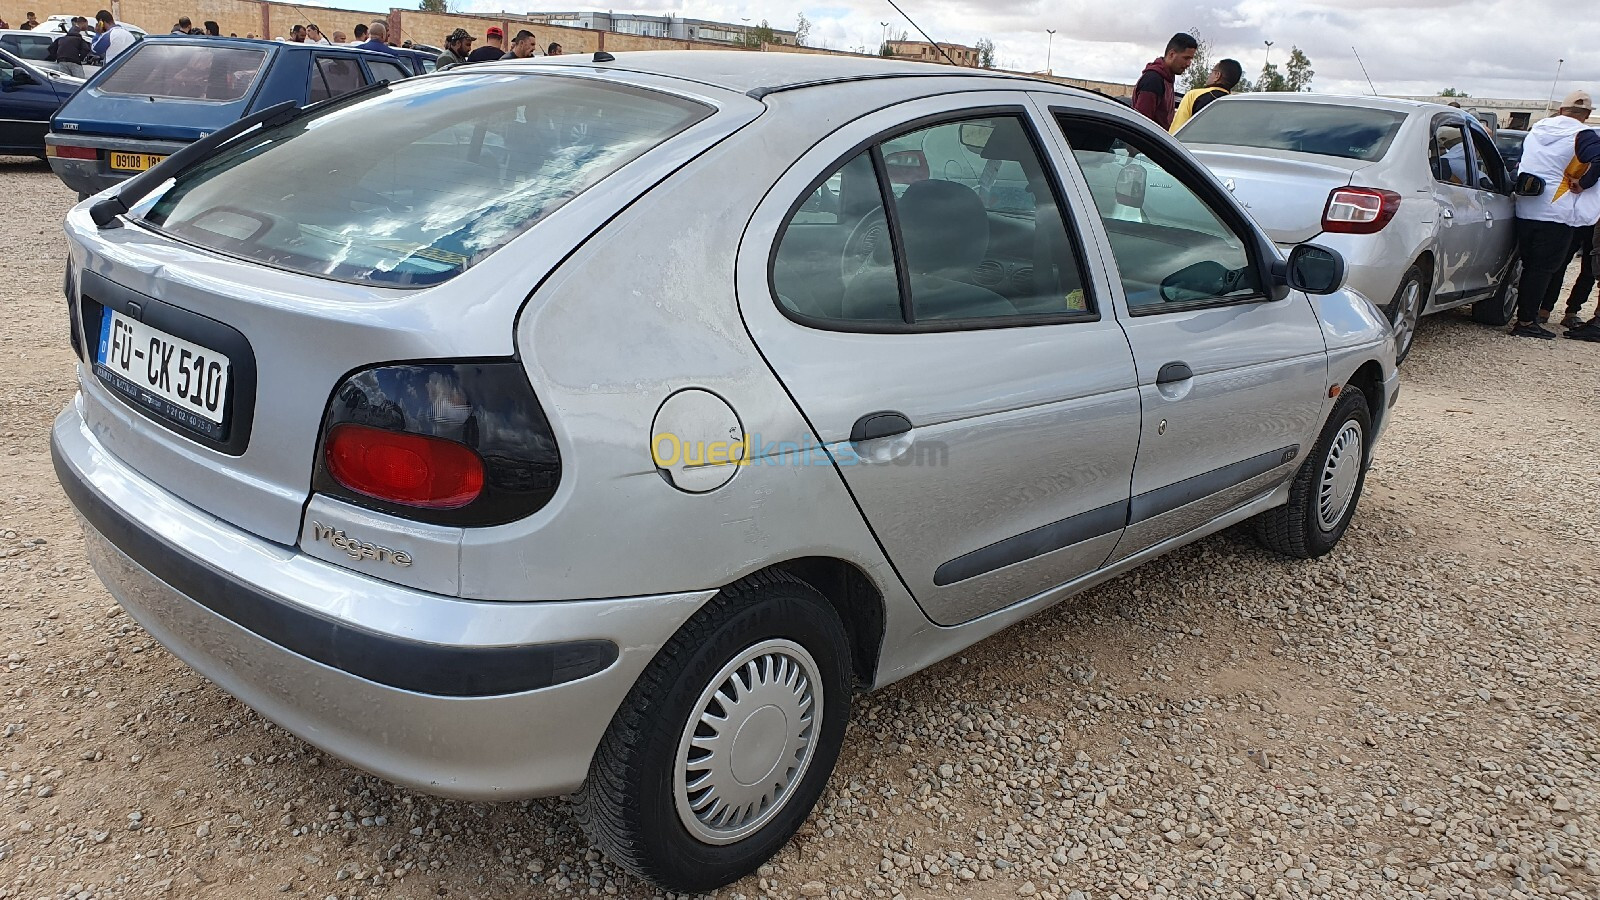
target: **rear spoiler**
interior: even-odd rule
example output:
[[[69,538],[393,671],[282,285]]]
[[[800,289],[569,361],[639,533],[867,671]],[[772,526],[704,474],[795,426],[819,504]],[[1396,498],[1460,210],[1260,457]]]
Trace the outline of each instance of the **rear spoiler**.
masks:
[[[193,168],[237,137],[258,127],[265,128],[277,127],[312,111],[319,111],[333,104],[345,102],[388,87],[388,80],[381,80],[336,97],[326,99],[302,108],[293,101],[285,101],[245,117],[182,148],[151,168],[121,184],[114,193],[90,206],[89,214],[98,229],[117,227],[119,218],[130,210],[130,198],[134,202],[146,195],[158,184],[181,175]]]

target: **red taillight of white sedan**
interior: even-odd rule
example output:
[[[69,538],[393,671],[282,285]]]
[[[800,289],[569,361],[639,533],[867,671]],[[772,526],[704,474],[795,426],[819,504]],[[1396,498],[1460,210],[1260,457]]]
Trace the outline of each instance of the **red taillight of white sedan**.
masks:
[[[1338,233],[1369,234],[1381,231],[1396,214],[1402,198],[1398,193],[1381,189],[1357,187],[1336,188],[1331,192],[1322,217],[1322,228],[1325,232]]]

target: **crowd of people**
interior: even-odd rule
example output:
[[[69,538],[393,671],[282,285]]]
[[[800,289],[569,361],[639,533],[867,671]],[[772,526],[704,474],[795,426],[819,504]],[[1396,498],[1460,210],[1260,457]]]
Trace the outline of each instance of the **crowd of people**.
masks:
[[[1600,307],[1586,323],[1581,314],[1595,288],[1600,220],[1600,131],[1588,126],[1594,103],[1586,91],[1574,91],[1564,98],[1557,114],[1535,124],[1525,139],[1516,188],[1517,244],[1522,266],[1518,288],[1518,310],[1508,332],[1514,336],[1550,340],[1558,335],[1545,327],[1553,317],[1572,259],[1579,258],[1581,269],[1559,322],[1565,337],[1600,343]],[[1187,33],[1174,34],[1161,56],[1146,65],[1134,87],[1133,108],[1172,133],[1207,105],[1229,94],[1242,80],[1242,66],[1234,59],[1223,59],[1212,68],[1206,85],[1177,96],[1176,79],[1190,69],[1198,51],[1198,41]]]

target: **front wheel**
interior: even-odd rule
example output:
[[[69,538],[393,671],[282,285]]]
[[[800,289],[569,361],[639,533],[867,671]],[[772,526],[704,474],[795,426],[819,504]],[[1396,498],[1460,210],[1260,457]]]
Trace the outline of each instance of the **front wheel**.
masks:
[[[850,703],[849,644],[842,624],[827,600],[805,583],[782,573],[761,573],[723,590],[664,645],[621,705],[597,751],[578,799],[578,819],[594,843],[615,863],[668,891],[697,894],[720,887],[756,870],[795,835],[823,790],[841,749]]]
[[[1287,503],[1255,517],[1256,535],[1267,548],[1289,556],[1308,559],[1330,553],[1346,531],[1358,505],[1363,488],[1373,423],[1364,393],[1347,385],[1312,451],[1295,476]]]
[[[1395,335],[1397,365],[1404,360],[1411,350],[1423,306],[1426,301],[1426,277],[1420,267],[1414,264],[1405,271],[1395,296],[1384,310],[1389,319]]]

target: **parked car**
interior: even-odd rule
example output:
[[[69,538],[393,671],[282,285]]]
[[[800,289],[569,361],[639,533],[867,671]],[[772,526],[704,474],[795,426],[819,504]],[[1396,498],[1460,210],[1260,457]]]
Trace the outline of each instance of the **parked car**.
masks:
[[[0,50],[4,50],[36,67],[70,73],[64,66],[48,59],[49,50],[54,41],[61,37],[61,33],[46,33],[40,29],[31,30],[9,29],[0,31]],[[88,77],[98,70],[99,65],[82,65],[84,77]]]
[[[1285,260],[1227,191],[1169,136],[1115,101],[1050,82],[893,61],[670,52],[480,64],[384,87],[256,128],[250,119],[70,213],[68,290],[81,380],[52,433],[53,458],[99,574],[131,615],[181,658],[285,728],[377,775],[436,794],[489,800],[577,793],[579,819],[613,860],[673,892],[706,891],[753,871],[799,829],[835,766],[855,690],[883,686],[1173,548],[1249,519],[1266,545],[1296,558],[1328,553],[1346,531],[1398,389],[1392,332],[1369,301],[1343,289],[1339,254],[1305,243]],[[1087,199],[1083,168],[1117,163],[1123,174],[1110,197]],[[1165,223],[1168,204],[1207,213],[1192,226]]]
[[[61,105],[83,85],[84,81],[57,71],[40,68],[6,50],[0,49],[0,154],[45,157],[44,140],[50,118]]]
[[[1350,285],[1384,308],[1396,332],[1398,358],[1408,355],[1420,316],[1472,303],[1479,321],[1505,325],[1516,306],[1513,185],[1493,140],[1473,115],[1444,105],[1375,98],[1296,94],[1253,94],[1227,98],[1209,106],[1182,128],[1178,137],[1231,189],[1282,248],[1313,240],[1340,251],[1348,263]]]
[[[33,29],[33,33],[47,33],[55,37],[70,31],[72,16],[62,14],[49,16],[46,20],[42,21],[38,27]],[[117,23],[126,29],[138,40],[142,39],[149,34],[140,27],[124,22]],[[89,21],[92,26],[94,21],[91,15]]]
[[[1524,143],[1528,134],[1527,130],[1500,129],[1495,135],[1495,143],[1501,154],[1510,175],[1514,178],[1519,172]]]
[[[53,118],[46,142],[53,170],[67,186],[87,197],[147,169],[182,147],[252,113],[286,101],[306,104],[337,96],[379,80],[400,80],[412,74],[405,62],[389,55],[345,47],[214,37],[158,36],[139,42],[107,65]]]

